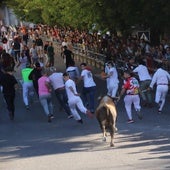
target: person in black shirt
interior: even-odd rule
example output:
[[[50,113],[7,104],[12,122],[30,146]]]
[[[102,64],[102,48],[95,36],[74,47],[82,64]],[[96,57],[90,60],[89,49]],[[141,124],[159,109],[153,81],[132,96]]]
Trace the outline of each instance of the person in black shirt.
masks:
[[[10,68],[8,67],[12,68],[12,71],[14,71],[15,63],[14,59],[8,52],[7,54],[5,50],[4,49],[1,55],[2,66],[5,70],[5,68]]]
[[[49,62],[48,60],[47,49],[49,45],[49,42],[47,40],[44,45],[44,50],[45,62],[44,60],[45,66],[48,66]]]
[[[31,65],[32,64],[31,61],[30,51],[28,46],[26,45],[24,45],[23,53],[24,51],[24,53],[27,57],[28,63]]]
[[[38,92],[38,80],[42,75],[41,70],[42,72],[42,67],[41,69],[40,64],[38,61],[35,65],[35,67],[31,72],[29,75],[29,80],[33,80],[33,85],[36,92],[39,97]]]
[[[7,108],[9,112],[9,116],[12,121],[14,118],[15,107],[14,103],[15,97],[15,89],[17,88],[18,84],[16,79],[12,74],[12,69],[11,67],[7,67],[6,69],[5,67],[5,73],[1,74],[0,80],[0,84],[3,88],[3,95],[7,105]]]
[[[65,65],[66,63],[66,68],[72,64],[75,64],[74,60],[74,56],[73,52],[67,49],[67,46],[64,46],[64,52],[63,53],[66,61]]]
[[[47,48],[47,52],[49,64],[48,66],[51,67],[55,66],[54,65],[54,54],[55,56],[53,44],[54,43],[50,42],[48,47]]]
[[[43,42],[41,38],[40,37],[36,37],[35,45],[36,45],[37,50],[39,58],[42,58],[43,56]]]
[[[29,37],[28,32],[26,32],[23,34],[23,38],[22,36],[24,43],[25,46],[26,44],[27,46],[28,42]]]
[[[12,43],[13,46],[15,58],[15,61],[18,62],[18,60],[20,57],[20,43],[19,38],[15,38],[13,44]]]
[[[2,39],[2,43],[5,44],[6,44],[8,40],[6,39],[8,38],[4,37]]]

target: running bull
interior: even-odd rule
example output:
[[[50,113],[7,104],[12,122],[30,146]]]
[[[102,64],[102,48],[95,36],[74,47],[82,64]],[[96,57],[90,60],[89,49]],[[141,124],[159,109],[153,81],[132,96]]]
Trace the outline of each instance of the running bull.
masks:
[[[105,97],[101,98],[99,105],[96,110],[95,112],[97,120],[98,120],[100,127],[103,133],[103,141],[106,141],[106,135],[107,137],[106,130],[108,130],[110,131],[111,140],[110,145],[111,147],[114,146],[114,135],[115,131],[117,131],[116,125],[117,113],[116,107],[114,103],[112,98],[108,96],[103,96]]]

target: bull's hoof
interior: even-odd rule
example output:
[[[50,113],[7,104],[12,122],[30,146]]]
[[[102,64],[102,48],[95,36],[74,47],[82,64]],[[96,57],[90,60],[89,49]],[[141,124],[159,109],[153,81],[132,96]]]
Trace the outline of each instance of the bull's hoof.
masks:
[[[114,129],[114,132],[117,132],[118,130],[118,128],[116,126]]]
[[[102,98],[102,96],[99,96],[97,99],[99,102]]]
[[[114,144],[112,143],[111,142],[110,147],[114,147]]]
[[[106,142],[106,137],[103,137],[103,141]]]

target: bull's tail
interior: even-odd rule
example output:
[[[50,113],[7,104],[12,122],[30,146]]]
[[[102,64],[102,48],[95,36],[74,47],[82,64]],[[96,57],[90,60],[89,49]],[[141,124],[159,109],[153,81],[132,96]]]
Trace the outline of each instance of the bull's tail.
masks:
[[[112,114],[110,113],[110,109],[108,107],[104,107],[106,108],[107,120],[107,122],[110,122],[112,119]],[[112,121],[112,123],[113,123],[113,122]]]

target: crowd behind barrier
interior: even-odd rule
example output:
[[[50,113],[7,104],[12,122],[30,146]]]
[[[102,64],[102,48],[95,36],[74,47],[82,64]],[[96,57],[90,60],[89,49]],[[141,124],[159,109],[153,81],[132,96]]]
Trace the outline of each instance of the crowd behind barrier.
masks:
[[[22,35],[21,36],[21,41],[25,40],[24,39],[25,35],[28,35],[28,39],[35,41],[36,37],[39,36],[50,41],[55,42],[57,50],[59,51],[61,46],[63,42],[67,45],[70,50],[72,50],[79,61],[85,61],[89,64],[97,67],[103,69],[104,63],[108,61],[113,60],[119,69],[123,69],[128,64],[137,65],[138,60],[142,58],[146,63],[147,68],[148,67],[151,75],[155,70],[157,63],[163,63],[163,66],[169,73],[170,69],[170,48],[168,39],[162,39],[160,43],[154,46],[150,44],[151,43],[143,39],[139,39],[136,35],[136,37],[129,36],[128,38],[120,37],[114,34],[110,34],[100,35],[97,32],[93,33],[86,31],[73,30],[70,28],[64,28],[52,27],[45,25],[38,24],[34,28],[24,27],[14,27],[10,26],[10,27],[1,26],[1,37],[7,37],[7,38],[11,44],[13,38],[18,34]]]
[[[139,39],[136,35],[136,37],[129,37],[127,38],[119,37],[113,34],[111,35],[106,34],[104,35],[99,35],[96,33],[91,33],[84,31],[72,30],[69,28],[65,28],[59,29],[55,27],[51,28],[49,27],[45,27],[44,35],[45,35],[60,45],[64,42],[67,43],[68,47],[77,55],[81,56],[82,58],[87,57],[87,62],[93,66],[97,66],[103,68],[105,62],[111,60],[115,61],[116,65],[121,69],[126,66],[127,63],[132,62],[134,63],[130,63],[136,65],[139,59],[144,59],[149,70],[152,75],[155,70],[157,63],[163,63],[163,66],[169,73],[170,69],[170,54],[169,39],[162,39],[160,43],[154,46],[150,44],[151,43],[143,39]]]

